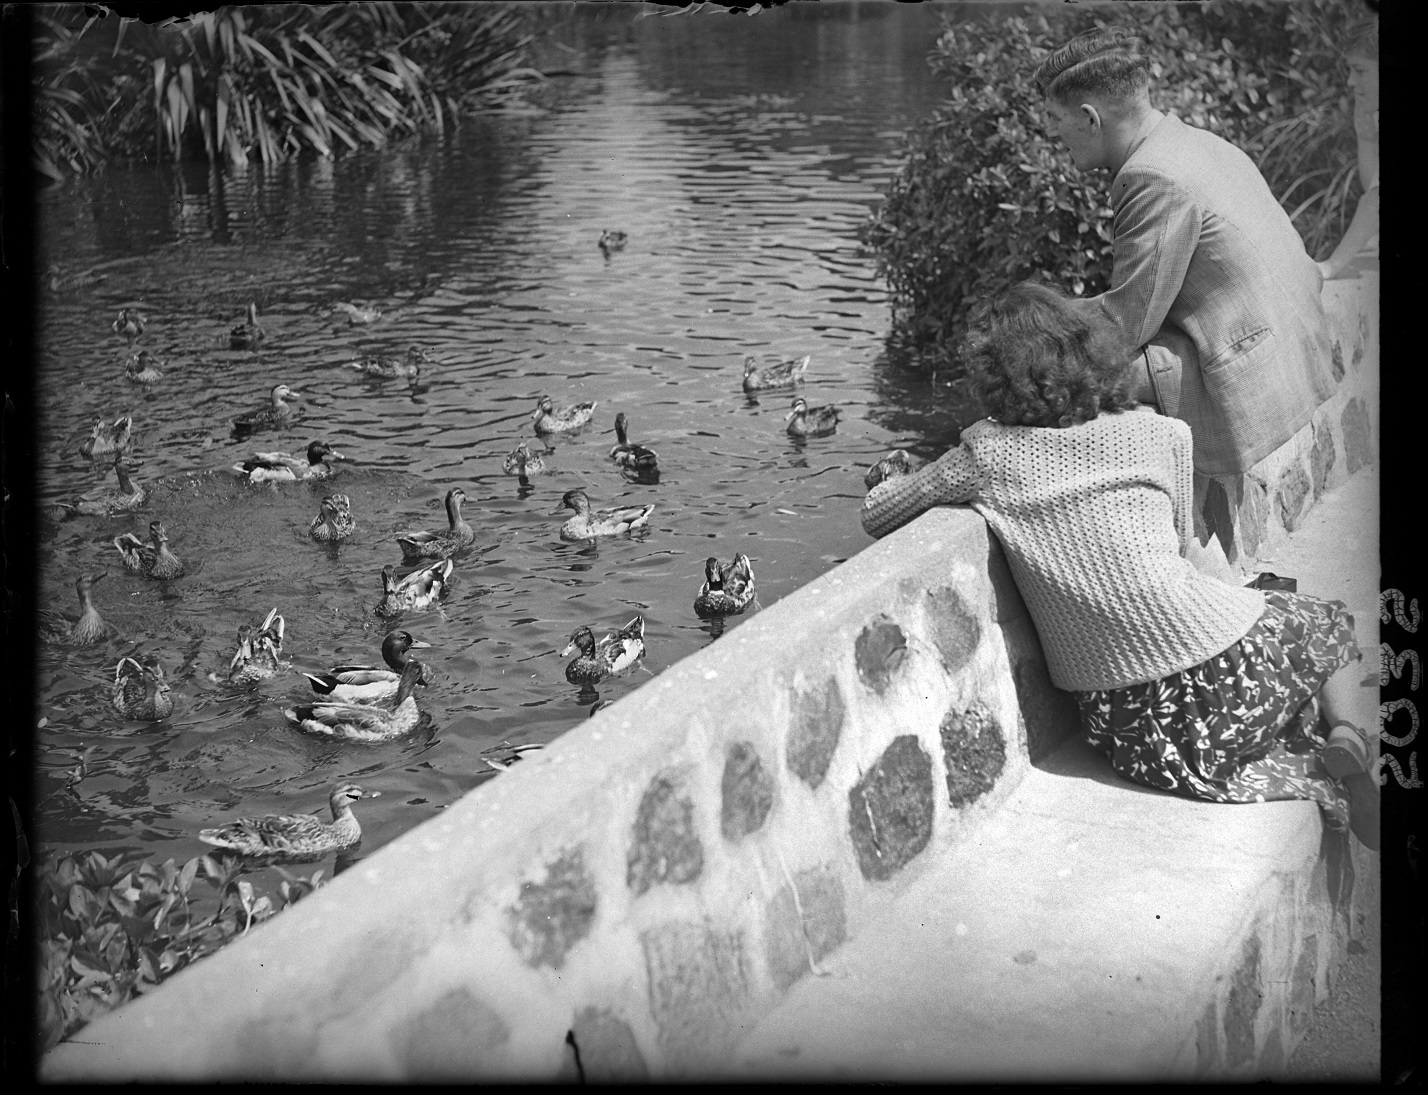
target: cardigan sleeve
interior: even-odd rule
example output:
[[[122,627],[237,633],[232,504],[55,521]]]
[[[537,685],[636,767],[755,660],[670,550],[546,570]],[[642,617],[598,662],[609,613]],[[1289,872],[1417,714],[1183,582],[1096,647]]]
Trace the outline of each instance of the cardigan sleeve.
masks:
[[[868,493],[861,511],[862,526],[871,535],[880,538],[909,522],[933,506],[968,502],[974,496],[979,480],[976,462],[970,449],[964,444],[949,451],[937,460],[913,473],[888,479],[878,484]]]
[[[1173,506],[1174,521],[1183,556],[1193,535],[1193,474],[1192,441],[1188,428],[1177,421],[1179,428],[1175,430],[1172,447],[1174,465],[1173,469],[1174,483]]]

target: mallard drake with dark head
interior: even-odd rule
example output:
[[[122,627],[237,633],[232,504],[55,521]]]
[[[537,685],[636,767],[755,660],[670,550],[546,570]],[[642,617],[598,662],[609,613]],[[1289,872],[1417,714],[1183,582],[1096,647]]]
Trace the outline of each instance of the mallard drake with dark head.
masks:
[[[597,642],[588,626],[582,626],[575,631],[560,656],[565,656],[578,649],[581,653],[565,667],[565,676],[569,682],[587,688],[632,666],[645,652],[643,617],[637,615],[626,627],[605,636]]]
[[[132,434],[132,416],[123,416],[116,419],[112,425],[107,425],[101,420],[95,423],[90,437],[79,446],[80,454],[91,459],[114,456],[121,454],[128,449]]]
[[[383,640],[381,650],[387,669],[364,665],[341,665],[321,674],[304,673],[310,682],[313,691],[326,701],[357,703],[376,703],[386,701],[395,695],[402,673],[409,661],[408,652],[413,649],[428,649],[430,644],[416,639],[407,631],[397,630],[389,633]],[[433,678],[430,666],[423,664],[422,684],[429,684]]]
[[[376,609],[377,614],[386,617],[395,616],[405,611],[425,609],[436,603],[454,571],[454,562],[448,557],[412,572],[398,580],[395,566],[387,564],[382,571],[383,596]]]
[[[740,551],[727,566],[721,567],[716,557],[707,558],[705,566],[706,579],[694,601],[696,615],[704,619],[740,614],[753,599],[755,591],[753,574],[748,556]]]
[[[429,363],[431,359],[427,352],[413,344],[403,357],[384,355],[365,358],[349,363],[346,367],[354,369],[368,376],[386,379],[408,379],[415,380],[419,377],[422,365]]]
[[[651,504],[598,511],[592,511],[588,497],[582,489],[566,491],[560,507],[552,515],[561,515],[563,509],[575,510],[575,516],[566,521],[560,531],[560,539],[568,541],[580,541],[602,536],[619,535],[645,526],[655,506]]]
[[[535,433],[542,434],[572,431],[585,426],[592,418],[598,402],[579,403],[557,409],[550,396],[542,396],[533,415]]]
[[[230,332],[230,347],[234,349],[255,349],[262,343],[266,336],[263,328],[259,322],[256,302],[249,302],[246,321],[234,326]]]
[[[791,387],[802,381],[811,358],[809,354],[797,359],[788,359],[760,367],[753,355],[745,355],[744,360],[743,389],[748,392]]]
[[[286,718],[308,732],[354,741],[373,742],[388,741],[408,734],[418,726],[421,716],[413,693],[421,682],[424,670],[419,660],[411,657],[403,669],[391,708],[365,703],[327,702],[298,705],[283,710]]]
[[[280,658],[285,632],[285,621],[275,606],[260,625],[240,625],[237,634],[238,647],[230,663],[229,684],[244,685],[272,678],[283,667]]]
[[[186,570],[181,560],[169,550],[166,530],[160,521],[154,521],[149,524],[150,543],[146,545],[132,533],[126,533],[112,541],[121,554],[125,568],[149,578],[163,580],[179,578]]]
[[[335,469],[326,461],[329,457],[334,460],[346,459],[341,453],[334,450],[324,441],[319,440],[309,443],[305,458],[285,452],[264,452],[256,453],[245,461],[232,465],[232,469],[253,483],[328,479],[334,474]]]
[[[356,522],[351,510],[350,498],[343,493],[321,498],[319,514],[312,521],[309,529],[311,538],[320,542],[334,542],[344,539],[356,530]]]
[[[118,335],[125,338],[130,347],[143,332],[146,326],[146,318],[135,309],[123,308],[118,312],[118,317],[111,325],[111,329]]]
[[[446,530],[405,532],[395,536],[401,548],[406,562],[410,562],[426,558],[445,558],[475,541],[475,531],[462,517],[461,509],[466,497],[463,490],[458,487],[448,491],[445,497],[445,504],[449,525]]]
[[[127,465],[117,456],[113,466],[118,482],[117,486],[108,485],[90,490],[73,503],[60,503],[60,509],[68,516],[111,516],[128,512],[139,507],[147,496],[146,488],[132,481]]]
[[[299,418],[297,409],[287,401],[302,398],[286,384],[278,384],[271,390],[268,404],[237,416],[233,420],[233,433],[243,436],[265,429],[287,426]]]
[[[524,478],[544,473],[547,468],[542,454],[531,452],[528,442],[523,440],[504,458],[503,469],[507,474],[514,474]]]
[[[93,575],[82,575],[74,584],[80,604],[80,613],[77,619],[71,619],[57,612],[44,611],[39,614],[38,622],[40,635],[43,641],[56,644],[86,645],[103,640],[110,630],[103,620],[93,602],[91,594],[92,585],[106,577],[106,571]]]
[[[642,445],[630,443],[627,439],[627,419],[624,412],[619,412],[615,419],[615,430],[617,437],[617,443],[610,451],[610,458],[621,468],[642,473],[654,472],[658,467],[658,458],[654,451]]]
[[[830,405],[810,408],[802,397],[794,400],[791,410],[786,417],[788,433],[796,437],[819,436],[835,432],[840,412],[837,407]]]
[[[198,837],[202,842],[236,853],[255,865],[278,865],[316,862],[331,854],[347,851],[359,845],[362,837],[360,825],[350,806],[366,794],[359,785],[343,782],[330,793],[329,805],[333,820],[329,825],[312,815],[271,815],[250,819],[240,819],[219,827],[200,830]]]
[[[162,379],[163,374],[158,367],[165,362],[160,362],[155,355],[146,349],[142,349],[127,356],[124,364],[126,379],[135,383],[150,384]]]
[[[163,671],[156,658],[151,656],[142,667],[133,657],[122,657],[116,667],[111,697],[114,708],[126,718],[148,721],[159,721],[171,716],[174,706],[170,688],[164,679]]]

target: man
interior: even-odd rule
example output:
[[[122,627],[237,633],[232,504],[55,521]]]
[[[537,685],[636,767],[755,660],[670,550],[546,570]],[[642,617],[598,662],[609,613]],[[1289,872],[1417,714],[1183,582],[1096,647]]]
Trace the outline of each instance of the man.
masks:
[[[1110,291],[1087,302],[1113,321],[1144,374],[1139,397],[1192,426],[1196,470],[1213,475],[1243,472],[1292,437],[1336,388],[1331,341],[1320,299],[1321,273],[1254,163],[1231,143],[1153,108],[1149,101],[1150,63],[1137,36],[1119,27],[1083,33],[1045,58],[1034,74],[1053,130],[1066,145],[1079,171],[1110,171],[1115,256]]]

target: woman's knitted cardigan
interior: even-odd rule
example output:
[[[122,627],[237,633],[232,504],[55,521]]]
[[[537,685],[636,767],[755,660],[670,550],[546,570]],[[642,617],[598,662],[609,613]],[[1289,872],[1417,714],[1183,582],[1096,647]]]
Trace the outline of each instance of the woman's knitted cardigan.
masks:
[[[1054,684],[1068,690],[1108,689],[1153,680],[1201,663],[1241,639],[1264,611],[1263,594],[1201,574],[1181,553],[1192,532],[1191,432],[1184,422],[1143,410],[1108,414],[1068,428],[1009,426],[983,419],[964,430],[960,446],[915,473],[886,480],[869,492],[862,510],[863,527],[880,538],[937,504],[969,502],[987,521],[1005,549],[1015,581],[1036,624]]]

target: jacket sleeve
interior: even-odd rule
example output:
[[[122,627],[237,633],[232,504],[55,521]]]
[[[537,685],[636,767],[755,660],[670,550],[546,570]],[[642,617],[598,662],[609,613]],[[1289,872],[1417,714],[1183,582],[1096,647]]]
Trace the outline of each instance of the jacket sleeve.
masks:
[[[963,503],[971,500],[975,494],[979,479],[976,462],[969,448],[963,444],[914,473],[890,478],[878,484],[868,493],[861,511],[862,526],[871,535],[880,539],[936,505]]]
[[[1189,194],[1166,175],[1137,169],[1117,179],[1113,191],[1123,191],[1114,206],[1114,260],[1111,289],[1094,300],[1121,333],[1127,350],[1142,347],[1158,334],[1182,288],[1185,275],[1200,238],[1202,211]]]

